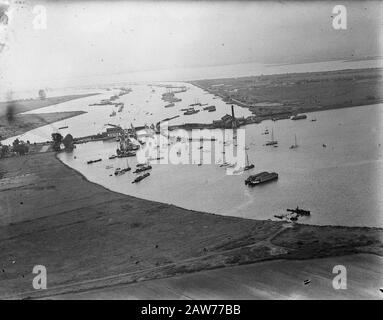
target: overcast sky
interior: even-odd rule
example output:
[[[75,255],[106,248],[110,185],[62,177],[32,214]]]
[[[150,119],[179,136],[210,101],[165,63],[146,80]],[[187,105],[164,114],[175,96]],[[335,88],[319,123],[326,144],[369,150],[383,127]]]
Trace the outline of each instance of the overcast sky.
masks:
[[[297,63],[379,55],[382,30],[382,4],[378,2],[274,2],[187,2],[158,2],[89,1],[63,2],[27,1],[23,4],[14,4],[10,6],[11,19],[6,29],[7,33],[0,38],[7,45],[0,54],[1,81],[7,86],[18,87],[49,80],[64,79],[69,83],[75,78],[138,71],[256,62],[261,63]],[[332,8],[337,4],[344,4],[347,9],[348,28],[344,31],[334,30],[332,26]],[[47,13],[47,30],[37,30],[33,28],[33,7],[38,4],[44,5]]]

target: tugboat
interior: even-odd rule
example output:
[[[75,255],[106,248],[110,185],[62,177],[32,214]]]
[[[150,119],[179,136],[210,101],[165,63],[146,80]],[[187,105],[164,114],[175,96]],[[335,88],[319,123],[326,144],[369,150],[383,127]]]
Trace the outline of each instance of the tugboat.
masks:
[[[150,176],[150,173],[146,173],[142,175],[137,177],[133,182],[132,180],[132,183],[136,183],[139,182],[149,176]]]
[[[201,106],[201,104],[198,100],[197,98],[194,103],[189,105],[192,107],[197,106]]]

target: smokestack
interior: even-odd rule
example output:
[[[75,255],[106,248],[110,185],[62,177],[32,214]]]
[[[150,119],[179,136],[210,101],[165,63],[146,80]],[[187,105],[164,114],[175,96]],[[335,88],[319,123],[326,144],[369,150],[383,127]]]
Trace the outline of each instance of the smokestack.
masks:
[[[232,127],[234,128],[236,127],[236,123],[234,111],[234,105],[231,105],[232,117]]]

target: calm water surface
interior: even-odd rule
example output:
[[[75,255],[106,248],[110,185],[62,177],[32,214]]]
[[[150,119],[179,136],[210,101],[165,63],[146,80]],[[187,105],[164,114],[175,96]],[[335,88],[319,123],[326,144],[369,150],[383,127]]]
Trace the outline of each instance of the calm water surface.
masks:
[[[172,204],[191,209],[257,219],[272,219],[274,214],[284,213],[286,208],[300,206],[311,210],[312,215],[303,222],[312,224],[362,226],[383,226],[383,204],[381,199],[383,166],[382,157],[383,153],[381,125],[383,116],[383,105],[374,105],[326,111],[308,114],[308,119],[299,121],[283,120],[275,122],[268,121],[245,127],[249,159],[256,165],[253,170],[241,175],[227,175],[224,168],[214,165],[154,165],[151,176],[138,184],[131,184],[136,174],[130,173],[117,177],[111,175],[116,167],[135,166],[135,158],[108,160],[109,156],[115,153],[118,144],[113,141],[91,143],[80,145],[71,153],[61,153],[58,158],[90,179],[112,190],[143,198]],[[210,122],[230,112],[230,106],[200,89],[188,84],[188,91],[177,95],[183,100],[171,108],[164,108],[165,103],[159,98],[166,89],[145,84],[132,84],[133,92],[120,98],[125,105],[124,110],[115,117],[109,116],[114,106],[88,106],[118,92],[117,88],[110,91],[100,87],[81,89],[81,93],[98,91],[99,95],[67,102],[29,112],[36,113],[84,110],[85,114],[36,129],[21,135],[21,139],[34,142],[50,140],[50,135],[64,125],[69,128],[59,131],[64,134],[71,133],[74,137],[95,134],[105,130],[107,123],[118,124],[124,127],[154,123],[165,118],[177,115],[182,115],[169,124],[178,124],[186,122]],[[279,172],[279,181],[252,188],[245,187],[244,180],[248,175],[265,170]],[[183,116],[181,110],[197,99],[202,103],[215,104],[218,111],[211,113],[202,111],[192,116]],[[278,148],[263,146],[270,137],[261,134],[267,128],[272,129],[279,144]],[[236,116],[246,116],[250,114],[247,109],[236,107]],[[293,151],[289,147],[294,141],[294,135],[297,136],[299,147]],[[86,160],[102,158],[103,162],[87,165]],[[294,70],[313,71],[305,65],[298,65]],[[278,71],[289,70],[290,66],[281,66]],[[325,64],[322,69],[335,68]],[[14,137],[2,142],[11,143]],[[317,122],[310,122],[311,118],[316,118]],[[171,83],[178,86],[185,83]]]

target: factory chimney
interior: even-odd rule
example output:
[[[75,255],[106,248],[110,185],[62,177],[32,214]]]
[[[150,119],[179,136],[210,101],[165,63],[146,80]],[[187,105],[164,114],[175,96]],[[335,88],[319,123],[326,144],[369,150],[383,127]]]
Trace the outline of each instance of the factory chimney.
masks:
[[[236,128],[236,121],[234,111],[234,105],[231,105],[232,117],[232,128]]]

